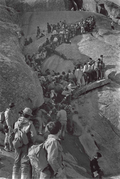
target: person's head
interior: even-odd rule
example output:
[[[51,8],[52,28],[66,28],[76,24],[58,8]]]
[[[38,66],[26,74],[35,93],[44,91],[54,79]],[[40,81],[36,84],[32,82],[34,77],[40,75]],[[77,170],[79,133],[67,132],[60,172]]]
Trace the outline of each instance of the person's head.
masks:
[[[14,103],[10,103],[9,106],[10,110],[11,109],[16,105]]]
[[[20,117],[21,115],[22,117],[23,111],[22,110],[18,112]]]
[[[97,155],[97,158],[101,158],[102,156],[98,151],[96,155]]]
[[[29,118],[33,116],[32,114],[32,110],[30,108],[26,107],[23,111],[23,115],[25,118]]]
[[[65,72],[63,70],[62,75],[65,75]]]
[[[46,130],[45,128],[46,132],[47,132],[47,131],[51,134],[55,135],[58,134],[61,129],[61,123],[59,121],[55,121],[53,122],[49,122],[46,126]]]

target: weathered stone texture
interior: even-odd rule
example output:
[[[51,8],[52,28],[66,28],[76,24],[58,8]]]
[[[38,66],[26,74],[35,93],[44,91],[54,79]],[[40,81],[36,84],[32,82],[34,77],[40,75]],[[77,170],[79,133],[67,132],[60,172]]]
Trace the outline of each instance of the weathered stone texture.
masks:
[[[96,12],[96,2],[93,0],[83,0],[83,5],[82,5],[85,10],[87,11]]]
[[[10,102],[14,102],[16,106],[15,105],[14,114],[14,120],[17,120],[18,115],[18,111],[22,109],[27,106],[32,108],[40,106],[43,102],[44,101],[43,96],[42,89],[36,74],[35,74],[25,62],[24,56],[22,55],[20,47],[18,38],[17,33],[20,29],[17,25],[11,21],[9,13],[5,10],[5,12],[3,7],[2,14],[4,16],[0,17],[2,18],[0,22],[0,111],[5,110]]]

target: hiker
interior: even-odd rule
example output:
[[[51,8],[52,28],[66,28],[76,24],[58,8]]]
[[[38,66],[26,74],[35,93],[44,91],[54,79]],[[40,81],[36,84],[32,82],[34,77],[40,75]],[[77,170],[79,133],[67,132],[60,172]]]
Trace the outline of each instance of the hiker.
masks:
[[[46,168],[42,171],[40,175],[40,179],[49,179],[53,177],[58,178],[56,177],[66,178],[62,175],[64,175],[64,169],[63,160],[62,151],[63,151],[62,147],[60,143],[59,135],[61,134],[61,123],[58,121],[54,122],[49,122],[46,126],[46,132],[48,132],[48,136],[46,141],[45,142],[45,149],[47,152],[47,158],[48,164]]]
[[[45,44],[48,45],[50,44],[50,42],[48,38],[46,38],[46,40]]]
[[[37,26],[37,33],[36,38],[39,37],[40,33],[40,28],[41,27]]]
[[[83,73],[80,68],[80,66],[79,64],[76,70],[75,69],[75,74],[77,81],[77,86],[81,87],[82,85],[81,80]]]
[[[57,119],[61,124],[61,132],[60,137],[63,141],[64,139],[66,130],[67,120],[67,114],[65,110],[64,111],[64,106],[62,105],[57,104],[59,105],[56,106],[58,111],[57,115]]]
[[[32,176],[31,171],[31,166],[29,160],[29,158],[27,156],[28,152],[28,148],[35,142],[37,134],[34,126],[31,120],[30,119],[32,116],[32,110],[30,108],[26,107],[23,111],[22,118],[21,116],[15,124],[14,130],[15,134],[14,141],[13,139],[13,143],[15,150],[15,159],[13,167],[12,179],[18,179],[19,177],[19,171],[21,168],[21,179],[31,179]]]
[[[29,39],[29,44],[33,42],[32,38],[30,36]]]
[[[115,29],[114,26],[114,22],[112,20],[111,25],[111,29],[114,30]]]
[[[102,156],[98,151],[97,153],[94,157],[90,162],[90,166],[93,179],[94,177],[95,179],[97,175],[99,178],[100,179],[102,179],[102,172],[98,164],[98,159],[102,157]]]
[[[103,78],[102,77],[102,62],[100,58],[99,57],[97,63],[97,67],[99,74],[98,80],[99,79]]]
[[[51,33],[51,29],[53,29],[51,27],[52,23],[51,26],[48,22],[47,24],[47,32],[50,33]]]
[[[103,63],[103,55],[100,55],[100,59]]]
[[[101,78],[103,79],[105,76],[105,64],[102,60],[101,63],[101,67],[102,65],[101,70]]]
[[[4,113],[6,126],[5,129],[5,133],[4,146],[4,150],[9,151],[13,151],[14,149],[12,143],[13,128],[14,123],[13,118],[13,109],[15,105],[13,104],[15,103],[10,103],[9,106],[10,107],[6,109]]]
[[[71,107],[70,101],[68,101],[64,108],[67,114],[67,131],[71,134],[73,134],[74,130],[73,132],[73,119],[72,121],[73,114],[72,105]]]

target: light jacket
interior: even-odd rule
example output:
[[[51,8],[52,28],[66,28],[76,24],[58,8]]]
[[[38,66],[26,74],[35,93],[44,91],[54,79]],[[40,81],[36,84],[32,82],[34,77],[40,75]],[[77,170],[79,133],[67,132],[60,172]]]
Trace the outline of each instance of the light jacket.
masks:
[[[63,109],[62,109],[58,111],[57,116],[58,120],[62,123],[67,122],[67,114],[65,110]]]
[[[9,108],[7,108],[5,112],[5,119],[7,126],[13,128],[14,121],[13,120],[13,111]]]
[[[24,132],[26,133],[30,132],[30,135],[33,142],[34,143],[36,139],[37,134],[34,126],[31,120],[30,122],[27,118],[23,117],[20,117],[16,123],[15,124],[14,130],[15,128],[15,130],[19,128],[20,129]]]
[[[48,134],[48,137],[45,143],[45,148],[47,152],[47,159],[49,164],[52,168],[54,172],[55,175],[58,171],[58,170],[63,168],[63,159],[62,152],[63,150],[61,145],[59,141],[59,138],[55,135],[50,134],[49,136]]]

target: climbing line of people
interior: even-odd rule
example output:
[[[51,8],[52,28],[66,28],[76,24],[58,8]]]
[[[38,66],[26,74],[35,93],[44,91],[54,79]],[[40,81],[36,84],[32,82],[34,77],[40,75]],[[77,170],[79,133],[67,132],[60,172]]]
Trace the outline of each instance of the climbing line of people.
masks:
[[[63,71],[61,74],[53,71],[47,70],[46,71],[44,75],[40,76],[39,80],[43,89],[44,96],[49,98],[53,98],[55,103],[59,103],[63,101],[68,98],[72,99],[73,93],[76,89],[77,88],[81,89],[81,87],[86,85],[97,80],[103,79],[104,77],[105,69],[105,65],[103,61],[103,55],[101,55],[99,59],[96,61],[95,61],[90,58],[88,62],[84,63],[83,67],[81,64],[76,65],[73,71],[70,70],[69,69],[67,73]]]
[[[32,55],[33,56],[27,55],[25,55],[25,62],[35,71],[40,75],[41,73],[41,66],[43,62],[47,57],[52,56],[50,55],[54,53],[50,53],[55,50],[55,48],[63,43],[71,43],[70,40],[72,38],[80,34],[82,34],[86,32],[88,32],[94,29],[95,27],[95,21],[94,17],[90,16],[89,17],[80,21],[75,23],[76,24],[67,24],[65,20],[62,22],[61,20],[59,23],[55,24],[51,24],[47,23],[47,31],[48,33],[52,33],[49,39],[47,37],[45,44],[44,42],[42,46],[39,46],[38,51],[37,53]],[[32,40],[30,37],[28,41],[26,38],[25,43],[26,45],[32,42]],[[39,36],[41,31],[40,30],[39,25],[37,28],[37,36]]]
[[[15,151],[15,160],[13,168],[13,174],[12,179],[15,179],[19,177],[18,174],[21,168],[21,178],[32,178],[32,166],[34,166],[35,155],[31,160],[30,155],[28,158],[29,150],[33,144],[37,147],[41,141],[47,141],[45,148],[47,152],[48,156],[48,161],[47,165],[44,169],[39,172],[41,179],[43,179],[47,176],[48,177],[54,176],[58,176],[64,173],[64,169],[63,160],[60,158],[61,164],[57,165],[59,162],[56,155],[56,151],[58,152],[60,148],[59,143],[56,145],[57,140],[56,137],[62,140],[65,138],[66,131],[71,134],[74,134],[74,124],[72,120],[73,112],[73,108],[71,105],[72,91],[73,91],[72,87],[81,86],[83,85],[83,74],[81,78],[77,78],[80,69],[81,71],[81,66],[79,65],[75,68],[73,74],[69,69],[68,73],[62,72],[62,74],[53,72],[52,73],[47,69],[45,76],[41,76],[40,80],[43,90],[44,97],[45,101],[44,104],[37,109],[31,110],[30,108],[26,108],[19,112],[19,116],[18,120],[14,123],[13,119],[13,115],[15,104],[13,103],[10,104],[8,109],[1,113],[0,117],[0,121],[3,126],[3,132],[5,135],[4,149],[7,151]],[[95,63],[91,58],[88,63],[84,64],[83,68],[86,72],[90,67],[91,65],[92,69]],[[99,67],[103,62],[103,55],[101,55],[99,60],[96,62]],[[101,74],[104,73],[100,71],[98,78],[101,79]],[[34,155],[36,150],[31,150]],[[56,158],[55,162],[53,162],[53,158]],[[52,152],[52,158],[49,158]],[[97,161],[90,165],[92,165],[95,163],[96,166]],[[87,68],[87,65],[90,65],[89,68]],[[94,171],[92,170],[94,176]],[[53,166],[57,166],[57,168]],[[60,153],[61,156],[61,150]]]
[[[47,51],[46,47],[50,46],[49,47],[49,48],[54,49],[63,43],[71,43],[70,39],[78,35],[88,32],[92,31],[95,27],[95,21],[94,17],[90,16],[89,17],[80,21],[75,23],[76,24],[67,24],[65,20],[62,22],[61,20],[59,23],[55,24],[51,24],[47,23],[47,29],[48,33],[52,33],[53,34],[49,37],[51,38],[46,38],[46,42],[41,46],[39,46],[38,50],[39,58],[41,59],[45,59],[47,56]]]

